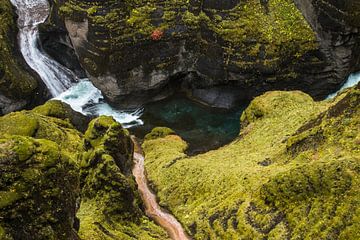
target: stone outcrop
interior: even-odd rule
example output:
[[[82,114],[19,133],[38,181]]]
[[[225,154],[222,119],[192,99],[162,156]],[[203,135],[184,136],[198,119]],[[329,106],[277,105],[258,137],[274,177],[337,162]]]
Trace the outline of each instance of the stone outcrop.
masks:
[[[211,106],[229,108],[242,99],[247,99],[266,91],[276,89],[300,89],[319,99],[336,89],[346,78],[349,73],[356,70],[359,59],[357,52],[358,36],[356,22],[353,18],[358,13],[355,1],[344,5],[321,1],[297,1],[298,9],[292,0],[278,0],[260,1],[256,0],[240,1],[233,0],[223,1],[202,0],[180,1],[117,1],[62,0],[53,3],[53,12],[48,24],[53,24],[63,31],[67,30],[80,62],[96,87],[102,90],[108,101],[114,104],[131,107],[145,102],[162,98],[181,88],[188,96]],[[336,27],[331,23],[331,19],[343,25]],[[300,9],[308,21],[307,22],[299,10]],[[342,12],[347,18],[343,21],[343,17]]]
[[[324,88],[333,87],[337,87],[339,82],[335,79],[342,79],[349,74],[349,71],[355,71],[359,70],[360,62],[359,54],[360,50],[359,30],[360,24],[360,2],[353,0],[348,1],[332,0],[323,0],[319,1],[313,0],[294,0],[316,33],[319,40],[321,51],[329,61],[331,64],[326,68],[322,77],[327,79],[326,86],[320,86],[324,84],[321,82],[315,83],[320,87]],[[308,77],[312,77],[310,73]]]
[[[16,112],[0,117],[0,239],[67,239],[71,240],[80,239],[103,239],[110,235],[114,238],[125,239],[131,238],[160,239],[166,239],[166,233],[147,218],[142,209],[142,203],[138,195],[135,182],[131,174],[133,147],[129,134],[124,128],[111,117],[100,117],[89,122],[88,118],[71,110],[70,106],[57,101],[51,101],[30,111]]]
[[[0,3],[0,115],[4,114],[40,103],[47,95],[46,90],[36,74],[30,70],[22,56],[17,46],[17,29],[15,13],[9,0],[1,0]]]

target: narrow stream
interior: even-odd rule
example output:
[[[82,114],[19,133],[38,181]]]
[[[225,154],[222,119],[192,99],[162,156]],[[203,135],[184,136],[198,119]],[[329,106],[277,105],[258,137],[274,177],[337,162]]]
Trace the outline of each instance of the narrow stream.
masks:
[[[38,26],[47,19],[49,12],[49,3],[45,0],[11,0],[12,4],[17,8],[17,12],[19,16],[18,22],[19,32],[19,43],[21,51],[26,61],[31,68],[37,72],[53,96],[69,104],[75,110],[90,115],[107,115],[112,116],[126,127],[142,124],[142,121],[139,119],[142,114],[142,110],[137,109],[131,112],[114,110],[111,106],[104,102],[102,94],[88,79],[82,79],[78,84],[73,83],[80,81],[72,72],[49,57],[49,56],[39,50],[38,30]],[[156,201],[156,197],[150,190],[148,186],[144,168],[144,157],[139,149],[134,156],[135,166],[133,173],[139,186],[138,187],[146,208],[146,213],[150,217],[167,231],[170,237],[176,240],[189,240],[180,223],[171,215],[162,210]]]
[[[69,104],[75,110],[87,115],[105,115],[112,116],[126,127],[138,126],[144,124],[142,119],[143,109],[135,109],[132,111],[123,111],[114,109],[108,104],[104,100],[102,93],[87,79],[78,79],[73,72],[52,59],[39,49],[38,26],[46,20],[48,16],[50,8],[49,4],[47,0],[11,0],[12,4],[17,8],[19,33],[19,41],[20,49],[27,63],[33,70],[37,72],[49,90],[53,97]],[[166,125],[174,123],[173,118],[178,118],[186,124],[193,127],[190,129],[181,129],[185,138],[194,139],[203,146],[203,139],[208,139],[214,136],[213,140],[209,141],[210,147],[218,146],[219,132],[226,136],[232,137],[237,135],[238,128],[231,126],[238,126],[240,110],[232,116],[226,115],[222,116],[218,113],[200,118],[199,116],[205,116],[204,111],[198,107],[196,112],[192,106],[190,110],[186,102],[184,106],[184,103],[178,99],[175,102],[170,104],[168,108],[163,111],[163,116],[158,120],[158,108],[163,109],[165,105],[157,106],[156,104],[149,108],[157,116],[152,116],[149,111],[145,114],[144,119],[156,119],[152,121],[158,123],[160,122]],[[178,240],[188,240],[190,238],[183,229],[180,223],[172,215],[161,209],[156,200],[156,196],[149,188],[145,173],[144,164],[145,159],[140,147],[137,146],[134,156],[135,165],[133,171],[135,177],[137,182],[140,194],[144,202],[146,209],[146,214],[153,219],[168,232],[171,238]],[[360,81],[360,73],[351,75],[347,81],[341,89],[353,86]],[[189,124],[189,113],[195,114],[192,121],[194,122],[200,119],[206,119],[202,122]],[[178,109],[185,109],[185,118],[177,110],[174,112],[173,106]],[[214,115],[220,117],[210,125],[209,119],[214,120]],[[328,96],[333,99],[337,92]],[[224,122],[225,116],[230,122]],[[200,126],[204,128],[199,131],[192,130],[199,130]],[[201,136],[201,138],[196,138],[196,136]]]
[[[190,240],[191,238],[186,234],[181,225],[176,219],[175,217],[161,209],[156,200],[156,195],[149,189],[147,180],[145,172],[145,168],[144,164],[145,158],[140,146],[133,137],[133,141],[135,146],[134,159],[134,163],[133,174],[135,177],[141,197],[145,205],[146,210],[146,214],[166,230],[171,238],[175,240]]]

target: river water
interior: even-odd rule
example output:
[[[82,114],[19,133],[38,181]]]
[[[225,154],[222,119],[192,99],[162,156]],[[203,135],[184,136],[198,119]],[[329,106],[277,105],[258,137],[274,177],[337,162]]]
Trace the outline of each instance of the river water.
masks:
[[[18,19],[19,34],[18,37],[20,49],[27,63],[41,78],[47,87],[52,96],[69,104],[75,110],[87,115],[105,115],[112,116],[126,127],[144,124],[140,118],[142,111],[141,109],[136,109],[132,111],[122,111],[114,109],[104,101],[104,97],[100,91],[94,87],[88,79],[78,79],[74,73],[51,58],[39,48],[39,36],[38,26],[46,20],[48,16],[50,8],[49,4],[47,0],[11,0],[11,3],[16,7],[19,18]]]
[[[49,12],[49,4],[47,0],[11,0],[12,4],[17,8],[19,32],[18,38],[21,51],[27,63],[41,78],[54,98],[66,102],[75,110],[87,115],[105,115],[112,116],[126,127],[133,127],[140,135],[148,132],[150,128],[160,124],[165,126],[174,128],[178,133],[196,147],[207,145],[204,149],[196,149],[200,152],[223,145],[236,137],[239,131],[239,120],[243,107],[230,113],[211,112],[181,97],[176,97],[166,101],[148,105],[143,109],[135,109],[131,111],[116,110],[104,101],[102,93],[87,79],[78,79],[74,73],[51,58],[39,48],[38,26],[47,19]],[[155,195],[148,188],[144,170],[144,156],[138,152],[134,156],[135,163],[134,174],[138,183],[140,192],[147,208],[147,214],[167,230],[173,239],[188,239],[184,231],[174,217],[162,210],[157,204]],[[341,89],[335,93],[329,95],[328,99],[335,97],[338,92],[355,85],[360,81],[360,73],[351,75]],[[146,123],[144,127],[138,127],[144,125],[144,119]]]
[[[94,87],[88,79],[79,80],[72,72],[53,60],[39,49],[38,38],[38,26],[45,21],[49,13],[49,5],[47,0],[11,0],[12,4],[17,8],[17,12],[19,16],[18,22],[19,30],[19,43],[21,51],[26,61],[31,68],[38,73],[41,78],[46,85],[53,97],[66,102],[75,110],[85,114],[96,115],[110,115],[125,126],[141,125],[142,121],[138,118],[143,114],[141,109],[129,112],[116,110],[106,103],[100,91]],[[146,207],[146,213],[168,232],[171,237],[176,240],[184,240],[189,239],[186,234],[181,225],[172,215],[167,213],[162,210],[156,201],[156,197],[149,189],[145,175],[144,162],[144,156],[137,151],[134,155],[135,166],[133,172],[138,184],[139,191]]]

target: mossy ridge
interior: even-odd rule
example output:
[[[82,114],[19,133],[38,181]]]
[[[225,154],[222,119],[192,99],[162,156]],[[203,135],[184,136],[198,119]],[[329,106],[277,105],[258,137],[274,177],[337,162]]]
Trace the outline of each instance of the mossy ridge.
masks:
[[[303,239],[327,238],[352,239],[359,239],[359,223],[358,219],[360,194],[359,183],[360,163],[359,140],[360,117],[359,89],[351,89],[332,102],[315,102],[308,96],[300,92],[269,92],[255,99],[244,113],[242,119],[246,127],[242,129],[238,140],[220,149],[192,157],[187,157],[184,152],[186,144],[180,138],[168,137],[144,141],[144,146],[148,176],[158,193],[160,204],[171,210],[192,235],[197,239],[261,239],[265,237],[272,239],[298,238]],[[314,143],[313,137],[315,132],[321,134],[321,141]]]
[[[102,116],[92,121],[89,125],[89,127],[85,134],[85,141],[86,151],[83,155],[81,165],[82,202],[78,214],[81,222],[79,234],[84,239],[110,239],[114,236],[124,239],[166,239],[167,237],[163,230],[145,217],[141,209],[142,203],[137,191],[136,184],[131,174],[132,164],[133,146],[127,130],[122,128],[120,124],[111,117]]]
[[[15,20],[14,11],[11,4],[9,0],[0,0],[0,92],[7,97],[13,99],[24,99],[28,98],[33,95],[38,86],[37,80],[32,76],[21,65],[18,61],[15,53],[16,45],[16,24]]]
[[[167,239],[167,233],[147,218],[142,210],[142,203],[138,195],[135,182],[131,174],[133,148],[128,131],[112,118],[103,116],[93,120],[84,135],[74,128],[73,124],[86,121],[85,117],[76,116],[67,104],[57,101],[51,101],[30,111],[16,112],[0,117],[0,177],[0,237],[7,239],[17,238],[26,239],[36,236],[36,239],[77,239],[75,214],[79,205],[80,230],[79,235],[85,239],[103,239],[117,237],[123,239]],[[19,223],[24,231],[18,231]]]
[[[58,144],[66,151],[75,158],[83,149],[82,134],[76,130],[70,122],[70,120],[63,115],[64,119],[49,116],[45,116],[36,112],[42,107],[39,107],[32,111],[24,111],[11,113],[0,118],[0,137],[3,137],[7,135],[16,135],[27,136],[39,139],[47,139]],[[57,110],[53,107],[53,113]],[[59,111],[58,116],[62,115]],[[60,104],[58,109],[61,109]]]

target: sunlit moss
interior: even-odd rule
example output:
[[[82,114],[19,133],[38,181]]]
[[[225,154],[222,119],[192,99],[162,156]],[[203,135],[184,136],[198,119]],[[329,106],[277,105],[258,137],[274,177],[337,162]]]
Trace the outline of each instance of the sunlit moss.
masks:
[[[286,238],[303,239],[359,239],[358,220],[360,191],[359,187],[360,161],[359,131],[360,127],[360,103],[359,90],[353,89],[340,96],[334,101],[314,102],[308,95],[298,92],[269,92],[255,99],[245,111],[241,119],[244,126],[237,140],[224,147],[204,154],[191,157],[186,156],[184,152],[186,144],[178,137],[173,136],[145,141],[143,145],[146,155],[146,169],[150,180],[159,197],[160,204],[169,209],[196,239],[282,239]]]

